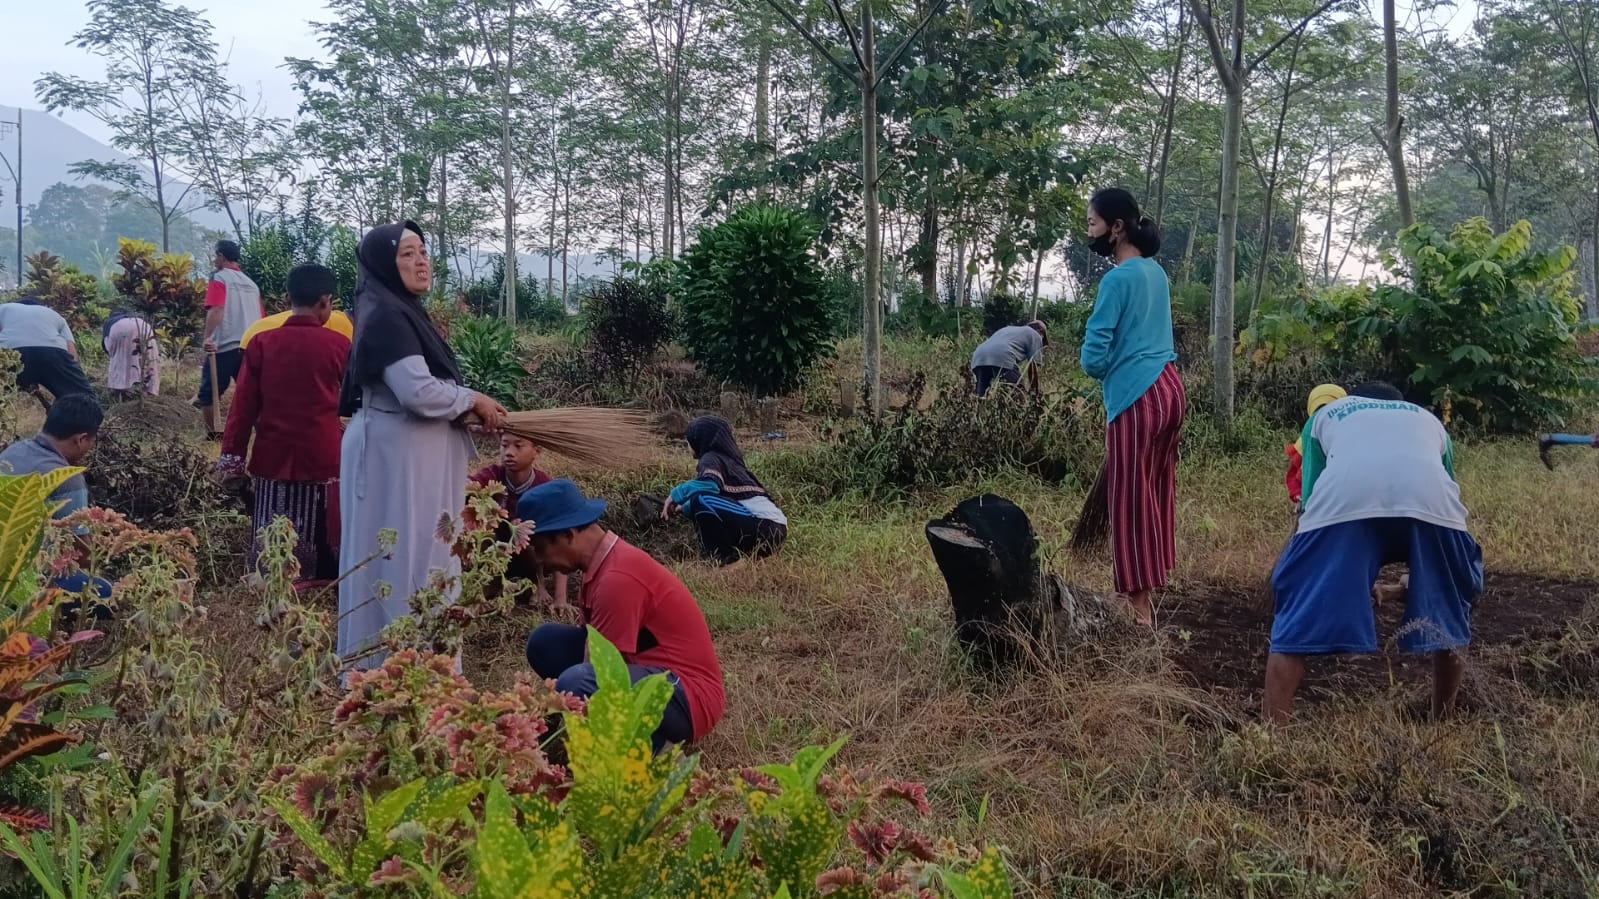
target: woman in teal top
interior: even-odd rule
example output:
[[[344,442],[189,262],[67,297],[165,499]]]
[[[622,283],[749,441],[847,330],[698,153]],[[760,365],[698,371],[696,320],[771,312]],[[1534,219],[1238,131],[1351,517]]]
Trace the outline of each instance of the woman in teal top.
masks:
[[[1101,279],[1079,359],[1086,374],[1101,382],[1107,415],[1106,464],[1115,587],[1141,623],[1153,626],[1152,591],[1166,585],[1175,563],[1174,509],[1178,440],[1187,400],[1175,365],[1169,284],[1163,269],[1152,258],[1160,248],[1159,228],[1141,212],[1129,191],[1113,188],[1097,191],[1090,200],[1087,227],[1093,251],[1113,260],[1115,267]]]

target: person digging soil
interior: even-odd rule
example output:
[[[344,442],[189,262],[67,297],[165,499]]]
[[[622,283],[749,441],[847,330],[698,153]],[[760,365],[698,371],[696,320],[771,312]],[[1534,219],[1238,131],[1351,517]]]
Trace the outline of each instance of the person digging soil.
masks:
[[[1320,408],[1303,428],[1303,514],[1271,577],[1275,603],[1262,713],[1268,724],[1286,724],[1310,655],[1376,652],[1378,647],[1371,590],[1383,565],[1404,562],[1410,567],[1398,643],[1403,651],[1431,655],[1434,673],[1432,713],[1440,716],[1453,706],[1465,671],[1461,652],[1470,640],[1470,613],[1484,582],[1482,551],[1466,529],[1467,514],[1453,475],[1451,440],[1440,421],[1423,408],[1404,401],[1397,388],[1374,382]]]

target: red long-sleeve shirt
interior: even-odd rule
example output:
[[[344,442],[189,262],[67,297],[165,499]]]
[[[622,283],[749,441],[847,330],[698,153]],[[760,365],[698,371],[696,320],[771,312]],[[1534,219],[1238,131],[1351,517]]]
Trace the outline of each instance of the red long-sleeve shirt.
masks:
[[[280,328],[258,334],[245,348],[234,397],[225,428],[221,450],[223,457],[243,458],[249,448],[247,471],[253,477],[284,481],[325,482],[338,478],[342,434],[338,410],[340,390],[351,347],[349,338],[321,326],[313,316],[295,314]]]

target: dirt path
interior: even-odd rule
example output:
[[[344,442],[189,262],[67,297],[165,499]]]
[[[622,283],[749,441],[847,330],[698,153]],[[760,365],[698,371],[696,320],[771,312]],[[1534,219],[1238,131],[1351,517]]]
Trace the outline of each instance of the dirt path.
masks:
[[[1588,606],[1599,594],[1599,583],[1565,581],[1514,573],[1491,573],[1473,616],[1472,664],[1482,671],[1516,680],[1542,692],[1567,693],[1599,680],[1599,665],[1591,642],[1562,640],[1573,620],[1599,610]],[[1213,583],[1190,586],[1167,595],[1161,607],[1162,628],[1174,636],[1179,667],[1195,682],[1241,702],[1258,701],[1273,615],[1268,585]],[[1301,691],[1302,700],[1315,702],[1356,693],[1385,692],[1392,684],[1417,685],[1428,683],[1431,668],[1426,658],[1399,652],[1393,640],[1404,610],[1401,602],[1389,602],[1378,605],[1379,653],[1368,656],[1345,656],[1312,661]]]

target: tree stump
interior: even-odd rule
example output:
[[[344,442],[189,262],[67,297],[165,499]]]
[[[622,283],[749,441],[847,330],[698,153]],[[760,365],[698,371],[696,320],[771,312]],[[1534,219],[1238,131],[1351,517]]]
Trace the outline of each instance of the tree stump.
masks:
[[[964,500],[946,517],[928,522],[925,533],[951,596],[957,639],[979,667],[991,671],[1011,666],[1024,659],[1049,657],[1061,643],[1104,632],[1116,619],[1105,596],[1069,585],[1056,576],[1042,571],[1037,555],[1037,538],[1024,511],[1007,499],[988,494]]]
[[[987,493],[961,502],[947,517],[928,522],[925,533],[952,599],[957,639],[982,668],[997,668],[1013,663],[1022,654],[1026,642],[1042,635],[1046,606],[1042,595],[1036,536],[1025,513],[1011,501]]]

